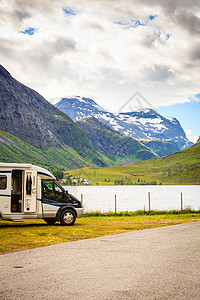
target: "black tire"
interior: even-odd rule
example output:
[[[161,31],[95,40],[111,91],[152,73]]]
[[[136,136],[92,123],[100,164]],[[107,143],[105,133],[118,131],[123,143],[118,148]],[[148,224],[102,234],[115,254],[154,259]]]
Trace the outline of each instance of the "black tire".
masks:
[[[44,221],[49,225],[54,225],[57,220],[56,218],[44,218]]]
[[[61,225],[68,226],[72,226],[74,223],[76,219],[76,215],[74,211],[70,209],[66,209],[61,213],[60,217],[60,221]]]

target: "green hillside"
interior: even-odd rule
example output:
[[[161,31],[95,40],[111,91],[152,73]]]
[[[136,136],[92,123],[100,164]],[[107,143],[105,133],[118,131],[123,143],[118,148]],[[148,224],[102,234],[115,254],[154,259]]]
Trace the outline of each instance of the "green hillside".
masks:
[[[47,150],[39,149],[27,143],[8,133],[0,131],[0,162],[30,163],[35,164],[41,166],[50,170],[58,169],[63,170],[67,168],[72,169],[81,165],[82,167],[89,166],[94,166],[94,164],[88,162],[88,159],[85,159],[74,150],[66,145],[61,148],[48,148]],[[104,164],[108,164],[111,162],[105,157],[99,153],[99,157],[106,163]]]
[[[125,166],[118,166],[102,168],[84,168],[71,171],[70,170],[70,174],[85,178],[92,181],[94,185],[95,184],[103,185],[126,184],[156,184],[182,184],[180,185],[189,184],[200,184],[200,141],[193,146],[184,150],[172,154],[161,158],[152,159],[147,161],[141,161],[134,164],[130,164]]]
[[[139,141],[151,149],[155,153],[160,157],[162,157],[173,153],[181,150],[177,144],[173,141],[159,140],[144,140],[144,139]]]

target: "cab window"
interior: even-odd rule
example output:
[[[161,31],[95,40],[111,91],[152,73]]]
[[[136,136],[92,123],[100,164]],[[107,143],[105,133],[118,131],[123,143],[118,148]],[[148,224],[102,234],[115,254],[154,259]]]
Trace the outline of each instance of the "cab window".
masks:
[[[64,191],[59,187],[55,181],[51,180],[42,182],[43,186],[43,199],[52,200],[58,202],[64,202]]]
[[[7,176],[3,175],[4,176],[0,175],[0,189],[3,190],[7,188]]]

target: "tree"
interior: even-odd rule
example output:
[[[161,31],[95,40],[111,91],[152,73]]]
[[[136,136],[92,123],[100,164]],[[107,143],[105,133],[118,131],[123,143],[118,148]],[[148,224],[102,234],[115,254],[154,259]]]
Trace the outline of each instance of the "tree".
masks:
[[[55,176],[57,180],[59,180],[63,178],[63,171],[59,170],[55,170],[52,172],[54,176]]]

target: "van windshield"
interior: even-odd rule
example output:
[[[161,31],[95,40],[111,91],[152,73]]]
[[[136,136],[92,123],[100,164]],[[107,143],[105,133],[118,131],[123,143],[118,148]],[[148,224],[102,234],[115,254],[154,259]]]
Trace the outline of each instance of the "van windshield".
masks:
[[[42,180],[43,194],[43,200],[51,200],[62,203],[63,202],[67,202],[65,198],[64,190],[53,180],[44,180],[43,182]]]

